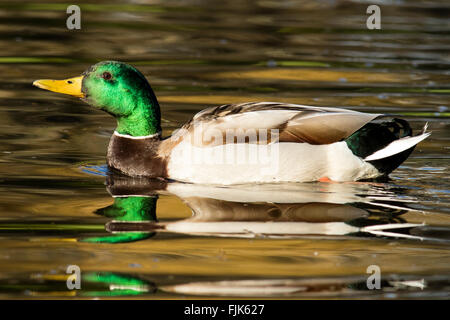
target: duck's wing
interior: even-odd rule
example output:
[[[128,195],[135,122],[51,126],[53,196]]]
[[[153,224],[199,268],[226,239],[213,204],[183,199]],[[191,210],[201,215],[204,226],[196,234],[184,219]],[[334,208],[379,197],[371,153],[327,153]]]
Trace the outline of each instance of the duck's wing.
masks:
[[[186,124],[172,136],[176,139],[196,136],[196,139],[191,139],[191,143],[200,146],[218,145],[231,142],[226,136],[234,136],[233,141],[242,141],[258,143],[268,143],[275,131],[278,142],[290,142],[316,144],[328,144],[343,140],[369,122],[382,115],[378,114],[370,114],[336,108],[327,108],[271,102],[253,102],[240,104],[231,104],[208,108],[196,114],[191,121]],[[265,140],[259,136],[263,134],[270,137]],[[254,134],[258,136],[256,140],[251,139]]]

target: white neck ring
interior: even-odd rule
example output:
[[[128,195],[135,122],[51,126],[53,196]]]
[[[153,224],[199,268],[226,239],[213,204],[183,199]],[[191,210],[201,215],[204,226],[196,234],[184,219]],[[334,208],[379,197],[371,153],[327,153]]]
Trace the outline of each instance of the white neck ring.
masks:
[[[125,134],[121,134],[116,131],[114,131],[114,135],[125,138],[134,139],[144,139],[153,138],[157,137],[161,135],[161,131],[158,132],[154,134],[143,136],[133,136]]]

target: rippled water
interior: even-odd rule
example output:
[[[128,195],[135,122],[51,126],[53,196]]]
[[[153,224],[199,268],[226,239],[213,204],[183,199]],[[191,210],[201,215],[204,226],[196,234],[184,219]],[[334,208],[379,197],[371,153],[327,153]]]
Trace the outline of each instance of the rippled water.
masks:
[[[449,85],[450,7],[446,1],[379,2],[382,10],[382,31],[365,29],[367,1],[250,1],[231,3],[220,1],[97,1],[82,5],[82,30],[65,29],[67,3],[32,1],[0,1],[0,298],[142,296],[146,298],[225,297],[299,298],[304,297],[448,298],[450,285],[450,223],[448,166],[450,157]],[[79,74],[91,64],[106,59],[121,60],[135,65],[148,77],[162,106],[164,135],[169,134],[203,108],[211,105],[250,101],[276,101],[345,108],[368,112],[402,114],[417,131],[428,121],[432,136],[418,146],[410,158],[383,183],[334,184],[324,183],[249,186],[218,188],[160,183],[109,176],[104,165],[107,143],[115,125],[113,119],[73,98],[32,88],[32,80],[43,78],[65,78]],[[82,290],[71,291],[66,288],[67,265],[78,265],[82,272]],[[367,290],[367,269],[371,264],[381,267],[382,290]]]

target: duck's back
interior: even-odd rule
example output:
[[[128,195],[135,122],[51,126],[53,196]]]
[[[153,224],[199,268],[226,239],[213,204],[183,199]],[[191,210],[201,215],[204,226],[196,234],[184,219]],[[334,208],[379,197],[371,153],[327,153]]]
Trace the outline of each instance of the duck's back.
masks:
[[[373,178],[387,174],[393,170],[412,152],[414,145],[425,138],[428,133],[413,141],[405,141],[384,157],[389,161],[365,161],[368,156],[388,146],[398,139],[408,140],[411,130],[406,121],[385,120],[383,114],[370,114],[335,108],[326,108],[280,103],[265,102],[227,105],[205,109],[194,116],[192,120],[167,139],[171,147],[167,163],[168,175],[172,179],[197,183],[226,184],[233,184],[254,182],[313,181],[323,178],[338,181],[350,181]],[[395,157],[400,152],[402,157]]]

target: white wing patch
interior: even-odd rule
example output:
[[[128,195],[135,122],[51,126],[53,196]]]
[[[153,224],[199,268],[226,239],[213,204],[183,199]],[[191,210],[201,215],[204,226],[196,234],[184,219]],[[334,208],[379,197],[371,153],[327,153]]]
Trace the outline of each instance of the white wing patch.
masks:
[[[411,148],[428,137],[432,133],[428,132],[429,133],[424,133],[420,135],[412,137],[406,137],[396,140],[392,142],[384,148],[368,156],[363,160],[367,161],[371,161],[386,158],[393,155],[400,153]]]
[[[187,142],[183,141],[175,147],[172,151],[168,165],[168,172],[170,177],[175,180],[196,183],[226,185],[259,182],[263,183],[272,182],[283,182],[294,181],[298,182],[315,181],[323,177],[327,177],[334,181],[355,181],[361,179],[378,177],[380,174],[376,168],[353,154],[345,142],[339,142],[326,145],[311,145],[307,143],[294,143],[284,142],[266,145],[246,144],[229,144],[210,147],[196,147]]]

